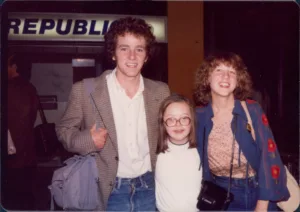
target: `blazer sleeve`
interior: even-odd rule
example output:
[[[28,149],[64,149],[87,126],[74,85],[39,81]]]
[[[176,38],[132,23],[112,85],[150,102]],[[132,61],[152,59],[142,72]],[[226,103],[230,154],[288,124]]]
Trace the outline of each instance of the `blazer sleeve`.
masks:
[[[81,154],[87,154],[94,151],[98,151],[96,147],[90,133],[90,129],[86,129],[82,130],[80,128],[84,119],[83,110],[82,108],[84,99],[83,82],[78,82],[73,85],[71,91],[67,105],[66,109],[60,121],[56,126],[56,132],[59,140],[60,140],[67,151],[73,152]]]
[[[289,197],[289,193],[286,185],[287,183],[287,179],[285,169],[280,157],[274,137],[266,116],[260,105],[256,102],[251,102],[248,106],[254,113],[253,122],[256,137],[256,141],[260,148],[260,161],[258,173],[258,181],[259,185],[258,200],[265,200],[276,201],[287,200]]]

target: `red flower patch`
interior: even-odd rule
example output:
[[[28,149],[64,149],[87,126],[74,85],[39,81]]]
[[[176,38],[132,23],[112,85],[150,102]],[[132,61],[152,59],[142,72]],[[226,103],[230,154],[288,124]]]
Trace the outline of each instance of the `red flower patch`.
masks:
[[[246,99],[246,101],[249,105],[250,104],[256,103],[256,101],[251,99]]]
[[[263,124],[267,126],[268,124],[268,120],[265,114],[262,115],[262,120]]]
[[[276,144],[275,143],[272,139],[268,139],[268,151],[271,152],[275,152],[276,148]]]
[[[272,176],[275,180],[278,179],[280,173],[280,169],[279,166],[275,165],[274,164],[271,168],[271,172]]]

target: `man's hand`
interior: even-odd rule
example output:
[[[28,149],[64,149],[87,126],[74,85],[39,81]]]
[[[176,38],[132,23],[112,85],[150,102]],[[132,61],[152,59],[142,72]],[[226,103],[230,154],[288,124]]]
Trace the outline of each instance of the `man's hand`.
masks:
[[[107,130],[103,128],[96,129],[96,124],[94,124],[90,131],[91,135],[95,145],[98,149],[102,149],[106,141],[107,134]]]

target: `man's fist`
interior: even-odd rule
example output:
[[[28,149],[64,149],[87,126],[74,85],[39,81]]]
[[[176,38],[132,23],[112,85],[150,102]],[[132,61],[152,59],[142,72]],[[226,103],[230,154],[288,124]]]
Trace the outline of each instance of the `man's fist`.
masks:
[[[95,145],[98,149],[102,149],[106,141],[107,134],[107,130],[103,128],[96,129],[96,124],[94,124],[90,131],[91,135]]]

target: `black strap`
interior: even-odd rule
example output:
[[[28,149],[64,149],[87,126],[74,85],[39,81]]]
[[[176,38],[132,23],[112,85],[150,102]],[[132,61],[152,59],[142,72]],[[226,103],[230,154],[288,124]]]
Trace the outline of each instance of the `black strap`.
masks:
[[[37,94],[38,105],[38,109],[42,123],[45,124],[47,124],[48,123],[43,110],[42,105],[40,101],[40,99],[38,95]]]
[[[233,135],[232,148],[232,152],[230,164],[230,172],[229,183],[227,195],[227,201],[230,201],[230,194],[231,186],[232,176],[233,164],[234,154],[235,138],[236,131],[237,127],[237,122],[235,114],[234,117],[234,124]]]
[[[203,143],[202,141],[203,145],[202,154],[202,158],[200,162],[200,164],[199,171],[201,168],[203,164],[203,168],[204,166],[204,156],[205,152],[204,149],[205,151],[204,145],[205,147],[205,143],[206,129],[204,125],[203,134]]]
[[[237,122],[235,114],[233,118],[234,123],[233,136],[232,147],[232,151],[230,163],[230,173],[228,189],[227,193],[227,197],[226,201],[230,201],[230,197],[231,185],[232,177],[233,163],[234,153],[235,137],[237,126]],[[200,164],[200,168],[201,167],[203,163],[203,168],[204,166],[204,165],[205,143],[206,129],[204,125],[203,136],[203,148],[202,159]]]

